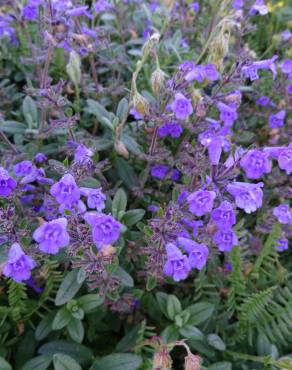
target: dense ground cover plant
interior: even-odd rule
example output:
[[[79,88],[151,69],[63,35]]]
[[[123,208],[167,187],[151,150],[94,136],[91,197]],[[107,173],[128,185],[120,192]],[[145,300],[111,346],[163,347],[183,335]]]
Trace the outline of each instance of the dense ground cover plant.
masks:
[[[92,2],[53,0],[5,1],[0,8],[1,73],[0,128],[0,261],[1,265],[0,330],[0,370],[126,369],[211,369],[226,370],[267,369],[292,369],[292,293],[290,240],[292,228],[291,196],[292,149],[291,114],[292,72],[291,47],[291,9],[282,2],[246,1],[99,0]]]

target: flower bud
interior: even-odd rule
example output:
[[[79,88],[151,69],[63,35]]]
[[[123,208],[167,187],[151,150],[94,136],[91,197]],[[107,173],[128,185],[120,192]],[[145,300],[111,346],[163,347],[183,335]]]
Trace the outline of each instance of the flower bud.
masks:
[[[117,153],[126,158],[129,158],[129,153],[122,141],[118,140],[116,140],[114,144],[114,147]]]
[[[80,57],[75,51],[71,51],[70,54],[69,62],[66,67],[66,70],[71,80],[74,84],[76,86],[80,84],[81,78],[81,61]]]
[[[200,370],[201,357],[194,355],[191,353],[189,353],[185,358],[185,370]]]
[[[147,101],[140,93],[136,92],[134,95],[133,100],[133,105],[137,112],[143,116],[149,112],[149,105]]]
[[[159,98],[160,93],[165,81],[165,73],[159,68],[158,68],[152,73],[151,78],[151,85],[153,92],[157,98],[158,96]]]
[[[195,106],[200,100],[201,100],[202,96],[199,89],[194,89],[192,92],[192,100]]]
[[[201,118],[205,117],[206,115],[206,109],[203,98],[202,99],[201,98],[197,104],[196,109],[196,115]]]
[[[172,360],[166,347],[163,347],[160,351],[155,353],[153,360],[153,365],[152,370],[171,370],[172,366]]]

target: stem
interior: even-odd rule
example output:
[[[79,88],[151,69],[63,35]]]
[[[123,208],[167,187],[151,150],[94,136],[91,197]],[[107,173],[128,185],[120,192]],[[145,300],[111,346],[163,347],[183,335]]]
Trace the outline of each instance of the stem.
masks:
[[[0,130],[0,136],[4,142],[8,145],[15,154],[19,154],[18,150],[16,148],[10,141],[2,130]]]

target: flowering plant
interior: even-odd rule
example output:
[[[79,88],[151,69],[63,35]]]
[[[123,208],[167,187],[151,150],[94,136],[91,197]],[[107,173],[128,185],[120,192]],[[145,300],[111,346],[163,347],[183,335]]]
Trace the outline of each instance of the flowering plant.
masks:
[[[291,191],[292,154],[291,115],[292,72],[291,37],[281,10],[277,27],[272,20],[274,5],[261,0],[180,1],[108,0],[86,1],[54,0],[6,0],[0,8],[1,68],[7,78],[1,80],[0,123],[0,256],[1,260],[0,337],[0,369],[32,370],[167,369],[203,370],[292,369],[289,349],[291,345],[292,287],[289,242],[292,232]],[[260,43],[257,34],[275,33],[271,44],[262,37]]]

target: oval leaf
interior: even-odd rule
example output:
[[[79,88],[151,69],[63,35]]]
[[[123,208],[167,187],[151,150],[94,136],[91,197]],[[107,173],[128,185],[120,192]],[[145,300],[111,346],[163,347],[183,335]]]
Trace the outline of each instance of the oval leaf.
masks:
[[[140,356],[133,354],[115,353],[117,354],[112,354],[104,357],[95,361],[90,370],[138,370],[142,364],[142,360]]]

